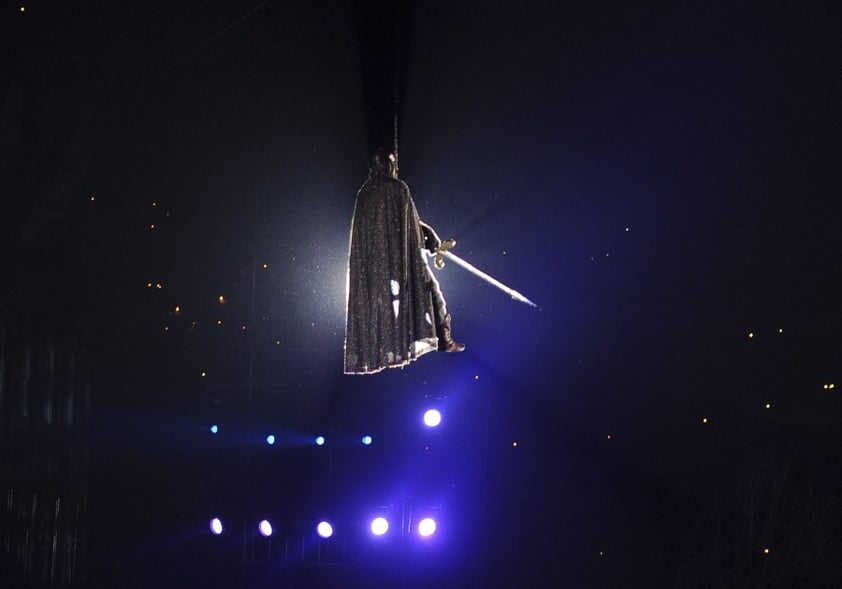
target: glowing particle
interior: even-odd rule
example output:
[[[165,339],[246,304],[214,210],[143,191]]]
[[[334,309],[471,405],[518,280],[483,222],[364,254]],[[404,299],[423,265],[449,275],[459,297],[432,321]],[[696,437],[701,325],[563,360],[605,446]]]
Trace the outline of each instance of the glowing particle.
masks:
[[[766,402],[765,407],[767,410],[771,408],[771,404]]]
[[[831,390],[835,388],[835,384],[833,383],[826,383],[828,384],[824,384],[823,387],[826,390]]]
[[[169,331],[170,327],[168,326],[164,326],[164,331],[167,332]]]
[[[268,263],[263,263],[262,266],[263,269],[268,269]]]
[[[241,328],[242,331],[246,331],[247,330],[247,326],[246,325],[242,325]]]
[[[708,422],[708,418],[703,416],[702,421],[703,424],[707,424]]]
[[[474,380],[479,380],[480,376],[479,378],[479,375],[475,375],[474,378]]]
[[[223,322],[222,320],[217,320],[217,325],[220,326],[224,323]]]
[[[200,377],[206,377],[207,375],[208,374],[204,371],[202,371],[200,375],[202,376]]]
[[[754,338],[754,334],[753,332],[749,332],[748,334],[748,338],[750,339]]]
[[[155,224],[150,224],[150,227],[149,225],[150,230],[154,230],[155,228]]]
[[[783,330],[784,332],[783,328],[779,328],[778,331],[779,334],[783,334]]]
[[[281,343],[282,342],[278,339],[275,340],[275,345],[280,345]]]
[[[629,232],[630,231],[630,227],[625,227],[625,232]]]
[[[221,304],[225,304],[226,302],[225,298],[223,295],[219,295],[218,300],[219,303]]]
[[[181,307],[177,305],[174,310],[175,315],[176,314],[179,314],[181,311]]]
[[[612,439],[612,435],[610,434],[609,433],[606,437],[607,440],[611,440]]]
[[[163,287],[164,286],[160,283],[156,283],[155,285],[156,289],[162,289]]]
[[[96,198],[95,195],[91,195],[89,198],[90,202],[95,202]]]
[[[158,205],[157,201],[152,201],[151,205],[153,208],[158,206]]]
[[[25,6],[21,6],[20,9],[21,12],[25,12],[26,9]]]
[[[517,447],[518,446],[518,442],[517,441],[513,441],[512,445],[513,447]]]
[[[770,549],[768,547],[764,547],[763,552],[764,554],[768,554],[770,553]]]
[[[150,288],[154,285],[150,282],[147,283],[147,288]]]

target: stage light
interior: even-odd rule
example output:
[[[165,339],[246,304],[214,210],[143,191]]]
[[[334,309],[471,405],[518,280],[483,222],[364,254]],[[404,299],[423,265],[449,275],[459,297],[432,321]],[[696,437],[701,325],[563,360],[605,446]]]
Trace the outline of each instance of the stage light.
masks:
[[[258,529],[261,535],[265,537],[271,536],[273,532],[273,526],[269,521],[264,519],[258,525]]]
[[[389,528],[389,524],[388,520],[384,517],[378,516],[371,521],[370,528],[372,533],[376,536],[381,536],[387,533]]]
[[[438,426],[441,422],[442,418],[441,413],[436,409],[429,409],[424,413],[423,420],[425,424],[429,427],[434,427]]]
[[[420,521],[417,529],[420,536],[424,537],[428,537],[434,534],[436,530],[437,526],[436,521],[430,517],[426,517]]]
[[[219,429],[218,425],[216,424],[214,424],[210,426],[210,433],[215,435],[216,434],[218,433]]]
[[[223,531],[223,524],[219,518],[214,518],[210,520],[209,527],[212,534],[217,535],[221,535]]]
[[[361,439],[362,444],[367,446],[371,445],[373,441],[372,436],[368,435],[364,435]]]
[[[276,440],[275,436],[272,434],[270,434],[266,436],[266,443],[269,445],[274,445]]]
[[[333,527],[329,522],[325,521],[321,521],[317,526],[317,532],[320,537],[325,539],[330,538],[333,534]]]
[[[325,445],[326,441],[325,437],[321,435],[320,435],[315,438],[314,442],[317,446],[321,446]]]

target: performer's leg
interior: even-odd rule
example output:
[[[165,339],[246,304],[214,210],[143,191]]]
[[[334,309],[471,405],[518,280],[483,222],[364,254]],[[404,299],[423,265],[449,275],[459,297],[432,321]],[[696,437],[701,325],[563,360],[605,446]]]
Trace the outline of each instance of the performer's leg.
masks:
[[[445,352],[460,352],[465,349],[465,345],[453,340],[451,329],[451,315],[447,312],[446,301],[437,280],[428,269],[427,275],[428,277],[428,286],[432,295],[434,318],[438,340],[438,350]]]

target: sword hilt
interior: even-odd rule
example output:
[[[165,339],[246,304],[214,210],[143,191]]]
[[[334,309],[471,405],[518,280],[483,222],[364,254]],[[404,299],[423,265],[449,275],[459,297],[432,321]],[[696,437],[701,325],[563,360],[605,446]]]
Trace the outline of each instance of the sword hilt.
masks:
[[[455,246],[457,240],[450,238],[441,243],[435,255],[435,265],[438,269],[442,269],[446,263],[444,262],[446,251]]]

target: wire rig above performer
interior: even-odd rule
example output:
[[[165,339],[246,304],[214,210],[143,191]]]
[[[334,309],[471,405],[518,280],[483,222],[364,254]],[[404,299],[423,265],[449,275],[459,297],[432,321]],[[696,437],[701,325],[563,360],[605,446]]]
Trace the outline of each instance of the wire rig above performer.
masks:
[[[441,245],[441,240],[431,226],[421,221],[407,185],[398,179],[395,154],[380,148],[372,154],[369,163],[369,176],[357,193],[352,221],[346,287],[346,329],[344,349],[344,374],[373,374],[388,368],[402,367],[431,351],[462,352],[466,346],[453,340],[451,332],[451,318],[438,282],[430,269],[425,251],[435,254]]]

